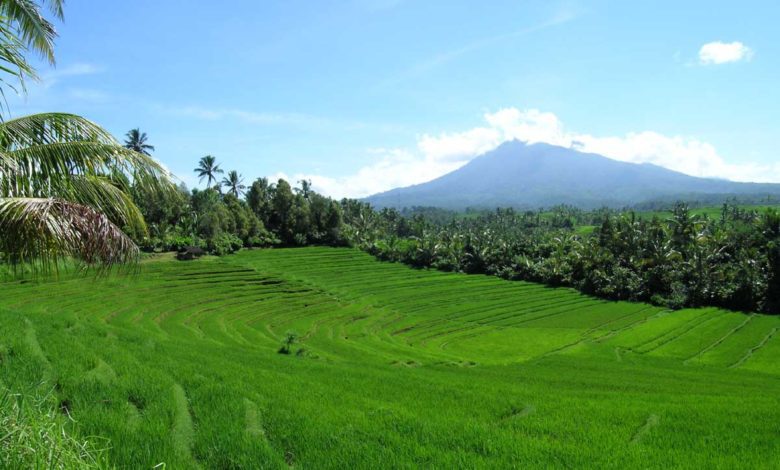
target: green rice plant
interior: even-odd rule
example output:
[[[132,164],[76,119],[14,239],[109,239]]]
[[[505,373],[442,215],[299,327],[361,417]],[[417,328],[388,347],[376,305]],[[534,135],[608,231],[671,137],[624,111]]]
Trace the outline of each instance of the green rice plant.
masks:
[[[70,434],[63,423],[63,407],[59,412],[51,405],[49,396],[39,396],[15,393],[3,388],[0,392],[0,468],[87,469],[109,468],[105,459],[105,450],[99,447],[97,443],[106,444],[101,440],[93,438],[86,440],[78,439]]]
[[[698,309],[669,312],[649,305],[593,299],[573,291],[479,276],[410,269],[402,265],[379,262],[355,249],[314,248],[251,250],[188,264],[164,256],[143,262],[137,275],[119,274],[99,279],[63,276],[57,281],[0,282],[0,381],[11,390],[27,390],[23,403],[32,404],[42,382],[52,385],[45,409],[72,440],[93,434],[104,451],[92,459],[122,468],[375,468],[394,467],[513,468],[586,467],[615,468],[765,468],[780,460],[776,439],[780,389],[775,361],[780,318]],[[52,421],[38,421],[42,430]]]

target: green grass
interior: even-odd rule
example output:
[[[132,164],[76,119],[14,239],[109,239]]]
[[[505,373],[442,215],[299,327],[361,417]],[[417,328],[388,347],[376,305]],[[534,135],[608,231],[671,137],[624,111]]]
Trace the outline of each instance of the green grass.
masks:
[[[66,404],[68,417],[56,417],[73,437],[98,436],[111,442],[106,455],[112,464],[124,468],[150,468],[164,462],[168,468],[323,468],[452,467],[751,468],[777,467],[780,460],[780,339],[778,318],[707,309],[672,312],[648,305],[592,299],[568,289],[551,289],[536,284],[421,270],[379,261],[351,249],[308,248],[246,251],[230,257],[181,262],[163,256],[144,262],[138,275],[101,279],[65,277],[56,282],[5,282],[0,287],[0,387],[13,390],[53,390],[55,404]],[[288,330],[297,332],[300,339],[289,356],[277,352]]]

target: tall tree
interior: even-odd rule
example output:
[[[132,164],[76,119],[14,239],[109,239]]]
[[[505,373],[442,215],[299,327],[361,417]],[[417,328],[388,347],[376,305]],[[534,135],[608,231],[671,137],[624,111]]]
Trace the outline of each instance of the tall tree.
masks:
[[[268,226],[271,209],[271,202],[273,193],[275,189],[274,185],[269,183],[268,178],[259,178],[252,183],[246,194],[246,200],[249,206],[262,222]]]
[[[216,162],[216,158],[211,155],[206,155],[200,159],[198,167],[193,170],[198,176],[200,181],[207,177],[207,186],[210,187],[218,181],[216,175],[223,173],[223,171]]]
[[[271,215],[270,224],[284,243],[292,244],[294,240],[295,215],[293,211],[295,202],[295,196],[288,182],[283,179],[279,179],[276,185],[271,202]]]
[[[150,151],[155,151],[155,147],[147,143],[148,137],[145,132],[141,132],[139,128],[129,130],[126,135],[126,139],[124,143],[124,147],[145,155],[151,155]]]
[[[246,187],[243,183],[243,179],[237,171],[233,170],[228,173],[227,177],[223,178],[221,185],[228,188],[228,194],[231,194],[237,198],[238,198],[243,194]]]
[[[309,199],[313,191],[312,188],[312,184],[311,180],[304,179],[299,181],[300,185],[300,188],[296,188],[295,191],[298,194],[302,195],[304,199]]]

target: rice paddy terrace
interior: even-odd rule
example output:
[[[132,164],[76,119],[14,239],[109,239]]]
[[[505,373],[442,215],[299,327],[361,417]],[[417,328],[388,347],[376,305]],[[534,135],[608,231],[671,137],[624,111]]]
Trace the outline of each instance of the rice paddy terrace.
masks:
[[[780,318],[710,309],[671,311],[643,304],[601,301],[570,290],[486,277],[426,271],[378,261],[351,249],[308,248],[246,251],[229,257],[180,262],[164,257],[143,263],[139,274],[98,280],[79,278],[48,282],[7,282],[0,285],[0,385],[15,390],[50,389],[72,433],[109,439],[109,460],[118,467],[149,468],[163,462],[170,468],[246,468],[529,467],[778,468],[780,455]],[[291,330],[300,337],[289,355],[277,352]]]

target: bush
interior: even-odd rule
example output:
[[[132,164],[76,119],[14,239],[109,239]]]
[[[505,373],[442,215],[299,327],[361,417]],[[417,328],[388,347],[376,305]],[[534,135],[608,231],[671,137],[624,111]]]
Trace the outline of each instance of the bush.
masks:
[[[165,251],[180,251],[188,247],[192,247],[193,246],[197,247],[202,248],[202,243],[196,238],[190,236],[176,235],[165,237],[164,242],[164,247]]]
[[[283,340],[282,345],[278,351],[278,353],[287,355],[291,354],[292,347],[298,340],[298,334],[293,331],[288,331],[285,336]]]
[[[223,233],[215,238],[208,241],[208,250],[213,254],[220,256],[234,253],[243,247],[243,241],[235,235]]]

